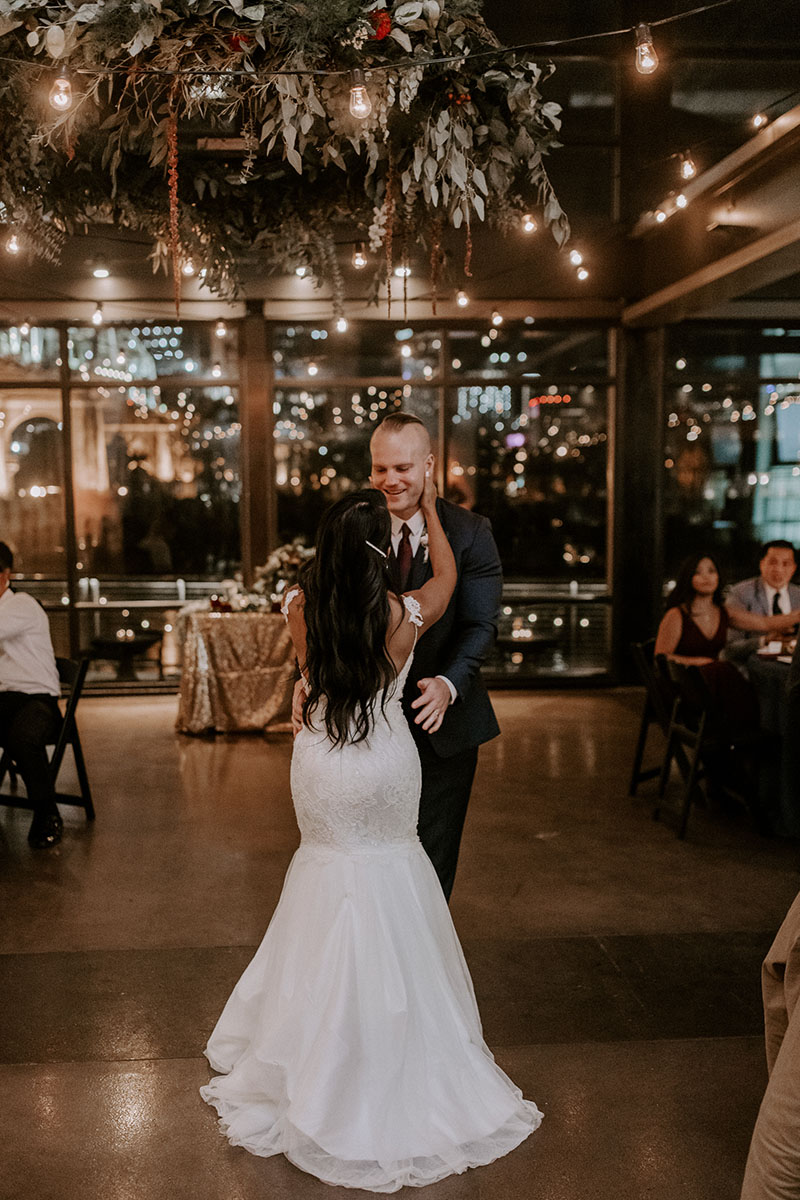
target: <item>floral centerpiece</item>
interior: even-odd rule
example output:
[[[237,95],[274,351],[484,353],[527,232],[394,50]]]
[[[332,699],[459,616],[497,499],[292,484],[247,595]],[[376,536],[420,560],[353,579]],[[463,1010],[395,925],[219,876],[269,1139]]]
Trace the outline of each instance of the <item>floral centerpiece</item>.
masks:
[[[315,554],[314,547],[308,547],[298,539],[279,547],[271,553],[266,562],[254,570],[254,580],[251,591],[257,595],[270,598],[275,608],[279,608],[282,596],[288,588],[297,582],[301,568]]]
[[[171,266],[179,304],[182,268],[221,297],[238,294],[242,262],[255,272],[305,268],[309,276],[332,290],[334,314],[342,311],[344,285],[337,245],[361,240],[374,251],[374,297],[384,286],[390,302],[394,262],[404,263],[414,246],[422,247],[430,264],[433,302],[460,258],[469,276],[473,223],[485,221],[506,234],[537,208],[560,246],[568,239],[569,227],[546,173],[546,156],[557,144],[560,108],[541,94],[553,64],[538,65],[525,50],[504,50],[483,19],[480,0],[411,0],[390,4],[353,0],[252,2],[245,0],[0,0],[0,56],[4,62],[0,106],[4,143],[0,172],[0,221],[16,249],[57,261],[63,237],[94,223],[146,232],[152,241],[153,269]]]

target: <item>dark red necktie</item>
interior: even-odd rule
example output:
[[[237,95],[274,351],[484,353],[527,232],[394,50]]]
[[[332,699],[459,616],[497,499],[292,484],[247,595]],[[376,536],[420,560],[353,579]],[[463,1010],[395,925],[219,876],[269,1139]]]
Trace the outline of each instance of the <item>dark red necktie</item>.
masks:
[[[397,565],[398,589],[402,594],[407,588],[413,558],[410,537],[411,531],[407,524],[403,523],[401,530],[401,536],[397,552]]]

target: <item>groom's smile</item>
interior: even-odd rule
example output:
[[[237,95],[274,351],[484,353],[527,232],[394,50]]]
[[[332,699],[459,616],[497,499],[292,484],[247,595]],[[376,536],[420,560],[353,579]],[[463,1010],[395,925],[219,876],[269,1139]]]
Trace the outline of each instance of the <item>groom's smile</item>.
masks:
[[[433,467],[433,458],[427,432],[422,425],[410,425],[403,428],[378,428],[373,436],[371,443],[372,466],[370,480],[374,488],[383,492],[386,497],[388,510],[393,515],[407,521],[418,509],[425,481],[425,471]]]

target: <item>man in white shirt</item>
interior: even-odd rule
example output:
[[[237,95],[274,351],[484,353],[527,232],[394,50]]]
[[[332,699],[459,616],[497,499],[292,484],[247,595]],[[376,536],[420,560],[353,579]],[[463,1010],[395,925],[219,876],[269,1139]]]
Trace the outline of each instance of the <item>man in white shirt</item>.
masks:
[[[14,555],[5,543],[0,542],[0,746],[9,752],[24,783],[34,814],[27,840],[34,849],[54,847],[62,838],[62,822],[57,807],[46,747],[57,739],[61,719],[58,700],[60,692],[59,678],[46,614],[34,598],[24,593],[14,592],[10,586]]]
[[[793,612],[800,608],[800,588],[791,582],[797,570],[797,565],[794,547],[790,541],[779,539],[767,543],[762,547],[759,560],[760,573],[756,577],[742,581],[730,589],[726,597],[726,607],[733,616],[737,610],[767,616]],[[741,662],[758,648],[761,640],[743,631],[731,628],[725,657]]]

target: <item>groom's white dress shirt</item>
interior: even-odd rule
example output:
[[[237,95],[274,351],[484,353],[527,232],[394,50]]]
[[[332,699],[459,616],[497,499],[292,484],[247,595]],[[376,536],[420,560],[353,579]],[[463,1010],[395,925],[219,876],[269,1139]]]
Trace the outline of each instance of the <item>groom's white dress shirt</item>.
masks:
[[[425,530],[425,520],[420,508],[411,517],[404,521],[395,515],[391,514],[392,528],[391,542],[393,551],[396,557],[398,552],[402,528],[405,523],[409,529],[409,539],[412,557],[417,555],[422,536]],[[445,675],[439,675],[435,677],[443,680],[446,684],[450,693],[450,704],[454,703],[457,698],[457,691],[453,683]]]

